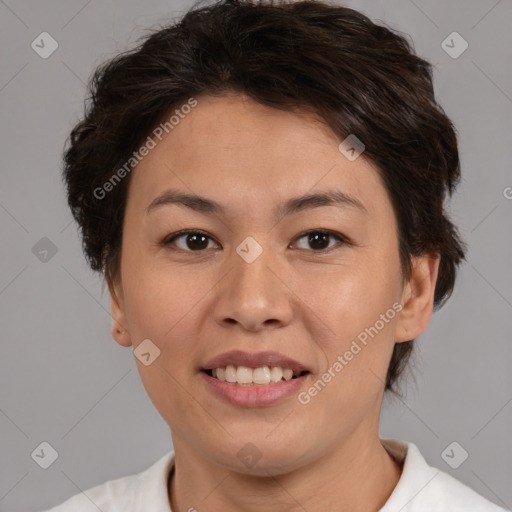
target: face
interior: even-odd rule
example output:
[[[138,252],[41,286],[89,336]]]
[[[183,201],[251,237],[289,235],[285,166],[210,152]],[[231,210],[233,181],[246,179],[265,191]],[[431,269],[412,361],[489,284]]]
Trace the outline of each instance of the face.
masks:
[[[155,406],[171,428],[175,450],[188,451],[231,470],[255,474],[278,474],[300,467],[377,433],[385,377],[395,341],[409,340],[424,329],[430,318],[437,268],[435,260],[418,260],[415,265],[416,293],[412,281],[404,283],[400,268],[396,218],[389,198],[375,167],[361,155],[352,162],[337,149],[341,140],[312,116],[270,109],[238,94],[217,98],[199,95],[196,106],[147,154],[132,172],[124,220],[120,278],[111,289],[113,318],[124,332],[112,330],[118,343],[136,348],[146,339],[143,352],[160,353],[149,365],[135,358],[144,386]],[[302,376],[274,383],[247,385],[220,381],[209,370],[226,367],[232,362],[238,378],[268,379],[265,366],[290,368]],[[200,196],[219,205],[217,212],[197,201],[182,204],[161,198],[169,190]],[[336,192],[343,200],[329,204],[324,201],[286,203],[299,196]],[[259,458],[257,465],[251,467],[244,455]],[[241,351],[244,357],[237,359],[226,352]],[[249,373],[244,367],[261,369]],[[175,236],[181,230],[191,232]]]

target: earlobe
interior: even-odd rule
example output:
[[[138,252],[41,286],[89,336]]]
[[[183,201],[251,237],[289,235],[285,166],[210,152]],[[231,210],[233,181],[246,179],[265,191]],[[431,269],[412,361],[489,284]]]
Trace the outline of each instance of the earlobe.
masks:
[[[113,322],[112,329],[111,333],[114,340],[123,346],[128,347],[132,345],[128,332],[117,326],[116,322]]]
[[[440,253],[426,254],[413,259],[413,267],[411,277],[404,288],[402,299],[403,308],[398,319],[395,332],[395,338],[396,342],[400,342],[412,340],[418,336],[424,331],[431,319],[433,312],[433,307],[435,290],[438,274],[440,259]]]
[[[121,287],[120,285],[113,284],[111,280],[107,277],[107,281],[111,298],[111,313],[112,321],[111,334],[114,340],[122,346],[128,347],[132,345],[131,338],[128,329],[122,296],[123,298]]]

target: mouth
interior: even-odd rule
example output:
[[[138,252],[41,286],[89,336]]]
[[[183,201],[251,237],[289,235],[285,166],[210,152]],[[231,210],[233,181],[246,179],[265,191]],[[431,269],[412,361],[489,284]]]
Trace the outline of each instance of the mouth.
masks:
[[[211,377],[220,381],[242,386],[263,386],[296,379],[311,373],[307,370],[294,370],[290,368],[285,368],[277,366],[270,367],[265,365],[256,368],[252,368],[247,366],[242,366],[226,365],[228,366],[201,370]]]
[[[301,389],[305,384],[312,371],[300,363],[280,353],[272,351],[253,353],[235,350],[217,356],[205,363],[199,372],[209,390],[216,396],[236,406],[246,408],[271,406],[287,400]]]

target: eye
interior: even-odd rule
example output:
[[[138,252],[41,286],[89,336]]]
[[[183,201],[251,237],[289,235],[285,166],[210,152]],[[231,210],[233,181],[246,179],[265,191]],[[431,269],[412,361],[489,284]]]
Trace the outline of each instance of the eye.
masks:
[[[206,249],[208,244],[205,241],[212,238],[207,235],[207,234],[200,231],[194,230],[185,230],[174,234],[167,238],[162,241],[162,246],[168,246],[174,243],[174,241],[183,238],[185,239],[185,247],[178,247],[181,249],[186,251],[190,249],[190,252],[197,252]]]
[[[174,244],[177,240],[181,239],[185,240],[184,246],[180,247],[177,243],[178,248],[185,251],[194,252],[200,252],[208,248],[208,241],[213,239],[204,232],[196,230],[183,230],[164,239],[160,244],[166,247]],[[330,252],[333,246],[329,247],[329,237],[337,239],[340,245],[352,245],[348,239],[340,234],[330,230],[320,229],[315,229],[302,233],[296,240],[298,241],[307,237],[306,242],[315,248],[312,252]]]
[[[329,242],[328,244],[329,237],[337,239],[341,244],[350,245],[350,243],[347,238],[335,232],[329,230],[319,229],[315,229],[306,232],[300,235],[296,240],[300,240],[306,237],[306,243],[313,247],[317,248],[312,252],[330,252],[333,246],[329,247]]]

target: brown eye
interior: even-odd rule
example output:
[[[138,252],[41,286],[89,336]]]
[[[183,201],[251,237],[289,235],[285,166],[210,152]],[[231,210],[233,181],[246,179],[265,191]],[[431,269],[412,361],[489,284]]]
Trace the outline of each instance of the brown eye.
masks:
[[[306,239],[306,243],[307,247],[301,249],[311,250],[318,253],[324,252],[328,252],[337,246],[344,245],[351,245],[349,241],[345,237],[338,233],[329,230],[319,229],[303,232],[297,240]],[[188,252],[202,252],[208,248],[208,242],[214,239],[202,231],[186,230],[174,234],[162,241],[161,245],[168,247],[174,245],[180,250]],[[336,239],[339,244],[330,245],[331,239]],[[180,247],[176,241],[181,239],[185,240]]]
[[[165,239],[162,243],[165,247],[166,246],[176,243],[174,242],[179,239],[184,239],[184,244],[180,247],[179,245],[178,248],[190,252],[196,252],[205,250],[208,246],[208,240],[212,240],[209,236],[199,231],[190,231],[183,231],[173,235],[169,238]]]
[[[306,244],[310,247],[306,247],[305,249],[312,248],[314,252],[319,252],[324,251],[328,252],[335,246],[329,246],[329,239],[335,238],[342,244],[347,244],[348,242],[344,237],[332,231],[328,230],[310,230],[310,231],[303,233],[297,240],[306,239]]]

